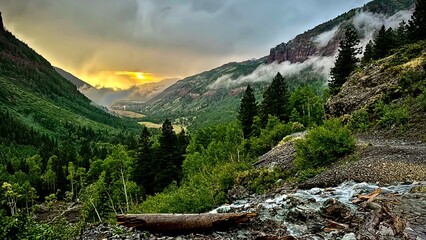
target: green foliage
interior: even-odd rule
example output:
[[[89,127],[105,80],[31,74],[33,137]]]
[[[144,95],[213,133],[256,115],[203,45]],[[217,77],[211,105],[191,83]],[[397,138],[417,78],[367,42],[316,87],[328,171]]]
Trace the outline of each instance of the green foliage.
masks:
[[[395,35],[392,29],[393,28],[386,29],[384,25],[383,24],[377,35],[374,41],[373,50],[373,59],[375,60],[383,58],[389,55],[391,48],[392,50],[395,46]]]
[[[364,132],[369,129],[369,128],[371,125],[369,117],[369,114],[365,108],[363,108],[354,112],[351,117],[349,121],[348,126],[351,130],[356,131]]]
[[[301,170],[298,172],[297,181],[302,182],[303,182],[313,177],[314,177],[327,169],[328,168],[322,167],[318,167],[320,168],[309,168]]]
[[[284,172],[279,168],[267,169],[269,168],[263,168],[261,169],[252,169],[241,172],[237,177],[236,182],[237,185],[242,186],[248,190],[253,193],[262,194],[273,187],[277,185],[280,179],[285,179],[292,175],[292,171],[288,171]]]
[[[388,104],[384,104],[383,101],[380,101],[375,104],[375,111],[378,116],[378,119],[377,124],[381,127],[385,127],[389,128],[393,126],[402,126],[408,124],[410,116],[409,108],[405,104],[395,103]]]
[[[61,239],[68,240],[75,239],[78,234],[80,230],[78,225],[71,225],[63,219],[59,219],[53,222],[49,223],[41,223],[36,221],[30,216],[23,214],[19,214],[15,216],[4,216],[0,211],[0,238],[6,240],[18,239],[29,240],[52,240]]]
[[[263,94],[263,99],[260,110],[261,110],[260,116],[263,124],[265,125],[267,123],[269,115],[278,117],[282,121],[288,121],[290,115],[288,109],[289,97],[289,93],[288,86],[285,80],[279,72],[273,79],[271,84]]]
[[[291,93],[289,103],[291,111],[290,118],[290,122],[297,122],[301,123],[305,126],[309,127],[315,125],[321,125],[324,114],[324,105],[325,101],[319,96],[315,92],[312,88],[308,86],[303,87],[298,87]]]
[[[259,135],[255,137],[245,140],[244,144],[244,152],[248,155],[253,157],[260,156],[270,150],[280,141],[286,136],[294,132],[302,130],[298,127],[294,129],[294,124],[290,122],[286,124],[282,123],[277,117],[269,116],[268,123],[264,129],[259,129]]]
[[[425,33],[426,25],[426,1],[424,0],[416,0],[415,9],[415,10],[409,22],[408,31],[410,40],[413,41],[421,40],[425,40],[426,38],[426,31]]]
[[[235,122],[234,124],[212,126],[204,128],[193,134],[190,143],[187,148],[187,156],[183,163],[183,178],[179,188],[176,183],[172,183],[166,190],[153,196],[148,196],[146,200],[141,205],[140,211],[145,212],[204,212],[219,204],[226,202],[226,192],[233,186],[237,173],[247,168],[248,166],[243,154],[241,144],[243,140],[242,135],[242,131]]]
[[[241,101],[238,118],[241,123],[244,136],[244,138],[247,138],[251,135],[252,131],[252,127],[254,119],[257,113],[257,108],[256,99],[253,92],[252,88],[248,85]]]
[[[345,38],[340,42],[339,47],[339,53],[335,62],[335,66],[331,70],[331,76],[332,80],[329,85],[331,94],[334,95],[338,93],[341,87],[346,81],[347,78],[356,67],[358,60],[355,56],[358,54],[359,50],[357,46],[359,42],[358,35],[355,29],[351,27],[346,30],[345,34]]]
[[[373,46],[374,48],[374,43],[370,40],[367,44],[365,48],[363,57],[361,61],[363,65],[367,64],[373,60],[374,55],[374,51]]]
[[[423,111],[426,111],[426,89],[424,90],[423,90],[421,94],[416,98],[416,103],[417,101],[420,107]]]
[[[337,161],[341,157],[345,156],[353,151],[355,147],[355,139],[352,135],[350,130],[346,127],[341,125],[341,124],[337,119],[333,119],[324,122],[324,125],[311,129],[303,140],[298,140],[295,145],[296,153],[295,165],[299,170],[314,169],[321,167],[326,166]]]

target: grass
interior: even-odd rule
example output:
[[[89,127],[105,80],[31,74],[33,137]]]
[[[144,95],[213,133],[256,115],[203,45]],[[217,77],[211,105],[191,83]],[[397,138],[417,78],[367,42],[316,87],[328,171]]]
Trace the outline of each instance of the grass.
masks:
[[[108,109],[112,112],[120,116],[122,116],[130,118],[142,118],[146,117],[146,115],[130,111],[114,109]]]
[[[159,124],[151,122],[147,122],[143,121],[145,122],[139,122],[139,124],[143,125],[149,128],[158,129],[160,129],[162,126],[162,124]],[[184,127],[180,125],[175,125],[174,123],[173,128],[176,133],[178,133],[182,131],[182,129],[186,129],[185,130],[187,129],[185,128]]]

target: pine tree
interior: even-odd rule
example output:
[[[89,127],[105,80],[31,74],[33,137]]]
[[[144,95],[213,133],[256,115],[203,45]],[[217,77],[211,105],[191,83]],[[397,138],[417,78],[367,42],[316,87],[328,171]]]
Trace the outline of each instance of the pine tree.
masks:
[[[143,186],[145,190],[145,193],[149,194],[153,194],[153,184],[155,175],[155,168],[153,158],[151,135],[148,128],[144,127],[141,133],[137,149],[137,155],[135,165],[133,172],[133,178],[136,183]]]
[[[248,138],[251,134],[252,130],[253,120],[257,113],[257,106],[255,97],[252,88],[248,85],[241,101],[238,118],[241,123],[243,132],[244,138]]]
[[[407,44],[408,40],[408,35],[407,37],[408,32],[408,28],[407,24],[404,20],[400,22],[399,26],[396,31],[395,42],[396,46],[401,46]]]
[[[416,0],[415,9],[414,13],[409,21],[408,31],[409,37],[411,41],[423,40],[426,39],[426,0]]]
[[[384,25],[383,24],[381,28],[379,31],[377,36],[374,41],[374,55],[373,59],[377,60],[385,57],[389,55],[391,49],[393,49],[395,45],[394,42],[395,37],[392,28],[389,28],[387,31]]]
[[[337,94],[340,90],[341,86],[346,82],[347,78],[356,67],[358,60],[356,56],[360,50],[356,47],[359,43],[357,32],[351,27],[346,30],[344,39],[340,42],[339,47],[339,53],[335,62],[335,66],[331,70],[331,77],[332,79],[329,85],[331,95]]]
[[[181,167],[179,164],[180,155],[178,149],[177,142],[177,138],[172,125],[170,121],[166,119],[161,128],[162,133],[158,140],[160,145],[157,154],[156,166],[155,175],[154,192],[159,192],[169,185],[174,180],[178,180],[180,175]]]
[[[373,59],[374,49],[373,50],[374,45],[372,41],[370,40],[366,46],[364,51],[364,55],[362,59],[362,64],[364,65],[368,63]]]
[[[263,100],[261,104],[261,117],[262,125],[265,126],[268,119],[268,115],[276,116],[282,121],[288,121],[289,117],[289,114],[287,110],[289,101],[289,94],[288,87],[282,75],[278,72],[276,76],[273,79],[272,83],[264,93],[263,96]]]

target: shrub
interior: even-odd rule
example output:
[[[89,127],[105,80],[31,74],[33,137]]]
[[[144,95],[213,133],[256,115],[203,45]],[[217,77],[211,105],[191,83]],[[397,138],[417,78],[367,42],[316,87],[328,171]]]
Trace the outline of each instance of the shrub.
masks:
[[[255,169],[247,170],[242,172],[238,175],[236,180],[236,184],[244,187],[252,193],[256,193],[261,194],[268,190],[277,185],[277,181],[280,179],[285,179],[293,174],[290,170],[286,171],[283,171],[279,168],[270,169],[268,168],[264,168],[262,169]]]
[[[318,168],[315,169],[311,168],[310,168],[303,170],[299,171],[297,179],[299,182],[303,182],[310,178],[311,178],[317,175],[326,170],[326,168],[322,167]]]
[[[426,88],[416,99],[416,100],[418,103],[420,107],[423,111],[426,111]]]
[[[295,165],[300,170],[313,169],[328,165],[338,160],[339,158],[344,156],[353,151],[355,147],[355,139],[352,135],[351,131],[346,127],[341,125],[341,123],[336,119],[325,121],[324,125],[313,129],[308,132],[305,139],[296,141],[295,145],[296,153]]]
[[[361,109],[353,113],[349,121],[348,125],[351,130],[356,130],[362,132],[366,131],[370,126],[369,115],[366,109],[364,108]]]
[[[377,124],[381,127],[387,127],[389,128],[393,126],[399,126],[407,124],[409,120],[410,115],[409,111],[408,106],[395,103],[387,104],[383,104],[383,102],[378,102],[380,103],[376,104],[375,111],[377,114],[379,118],[377,122]]]

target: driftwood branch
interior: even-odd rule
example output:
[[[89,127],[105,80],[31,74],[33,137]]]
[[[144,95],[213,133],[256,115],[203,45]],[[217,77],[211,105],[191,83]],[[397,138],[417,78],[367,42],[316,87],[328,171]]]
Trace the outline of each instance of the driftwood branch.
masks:
[[[153,232],[172,233],[172,234],[179,233],[207,232],[219,229],[225,229],[247,221],[251,218],[256,216],[256,213],[222,213],[218,214],[126,214],[128,215],[123,214],[117,215],[117,224],[125,226]]]
[[[366,204],[370,202],[374,201],[374,200],[381,192],[381,188],[377,188],[376,190],[371,193],[366,195],[359,194],[355,197],[357,198],[352,201],[352,203],[366,202],[363,204]]]

